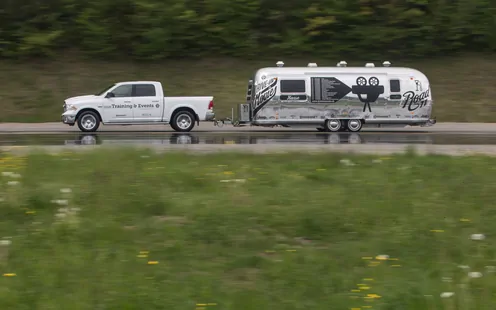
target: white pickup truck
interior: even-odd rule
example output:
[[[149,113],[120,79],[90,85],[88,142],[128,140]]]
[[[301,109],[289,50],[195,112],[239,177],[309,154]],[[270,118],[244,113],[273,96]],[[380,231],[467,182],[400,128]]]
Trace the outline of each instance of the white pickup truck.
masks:
[[[66,99],[63,106],[64,112],[61,117],[63,123],[73,126],[77,123],[80,130],[84,132],[95,132],[101,124],[107,125],[170,124],[175,131],[182,132],[190,132],[197,122],[198,126],[200,121],[209,121],[214,119],[215,115],[213,111],[214,104],[212,96],[170,97],[165,97],[161,83],[153,81],[131,81],[116,83],[94,95],[77,96]]]

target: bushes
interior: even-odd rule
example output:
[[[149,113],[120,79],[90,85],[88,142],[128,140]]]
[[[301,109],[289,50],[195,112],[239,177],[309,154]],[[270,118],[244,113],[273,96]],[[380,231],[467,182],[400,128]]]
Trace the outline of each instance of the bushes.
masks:
[[[360,57],[365,56],[369,58],[378,56],[399,57],[421,57],[460,51],[496,51],[496,9],[490,0],[438,0],[434,1],[418,0],[404,1],[382,0],[331,0],[305,1],[301,0],[283,1],[251,0],[72,0],[7,0],[0,3],[0,55],[4,57],[37,56],[49,56],[66,48],[83,50],[87,55],[105,57],[130,56],[134,59],[163,59],[173,57],[219,55],[261,57],[268,53],[280,55],[311,53],[317,55]]]

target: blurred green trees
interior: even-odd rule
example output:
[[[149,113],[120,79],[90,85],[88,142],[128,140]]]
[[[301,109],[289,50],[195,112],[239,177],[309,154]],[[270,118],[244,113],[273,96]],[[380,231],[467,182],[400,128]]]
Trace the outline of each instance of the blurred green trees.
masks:
[[[496,7],[493,0],[303,0],[272,1],[266,0],[45,0],[2,0],[0,4],[0,57],[48,56],[65,49],[82,50],[86,55],[104,57],[130,56],[135,59],[161,59],[170,57],[220,55],[260,57],[268,53],[283,55],[311,53],[315,55],[347,55],[351,57],[386,55],[393,57],[399,56],[414,57],[432,56],[459,51],[496,51]]]

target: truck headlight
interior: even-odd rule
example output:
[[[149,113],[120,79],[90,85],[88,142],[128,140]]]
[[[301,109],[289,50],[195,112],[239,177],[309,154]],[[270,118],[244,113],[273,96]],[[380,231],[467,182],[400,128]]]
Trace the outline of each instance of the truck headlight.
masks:
[[[77,110],[77,107],[74,105],[69,104],[67,105],[66,106],[66,111],[73,110],[73,111]]]

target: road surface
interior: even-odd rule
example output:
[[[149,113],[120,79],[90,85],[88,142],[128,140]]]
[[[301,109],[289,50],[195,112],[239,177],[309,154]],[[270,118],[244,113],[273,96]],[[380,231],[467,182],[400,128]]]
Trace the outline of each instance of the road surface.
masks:
[[[482,134],[487,133],[496,133],[496,123],[438,123],[430,127],[419,127],[393,128],[389,129],[385,128],[364,128],[362,132],[375,131],[405,131],[442,132],[463,133],[470,132],[472,133],[477,132]],[[51,123],[0,123],[0,134],[5,133],[51,133],[80,132],[76,125],[72,127],[56,122]],[[220,132],[261,131],[271,132],[278,131],[305,131],[316,132],[316,126],[311,126],[300,129],[279,127],[275,128],[269,128],[253,126],[239,127],[234,127],[231,125],[225,125],[221,128],[214,126],[212,122],[205,122],[194,128],[192,132]],[[114,132],[118,131],[135,132],[173,132],[169,125],[154,125],[134,125],[128,126],[106,125],[101,125],[98,132]]]
[[[313,142],[302,143],[298,141],[287,141],[287,143],[268,142],[251,144],[221,143],[205,144],[199,143],[165,143],[168,137],[179,134],[174,132],[166,125],[102,126],[97,133],[89,134],[81,133],[77,127],[70,127],[60,123],[40,123],[36,124],[10,123],[2,123],[0,127],[0,135],[8,135],[9,139],[14,135],[38,134],[67,135],[90,137],[103,137],[103,141],[117,141],[117,143],[96,143],[88,145],[81,143],[66,143],[62,145],[24,145],[20,146],[13,144],[0,146],[0,150],[24,153],[34,149],[41,149],[51,152],[60,152],[66,150],[90,150],[96,148],[121,146],[119,139],[107,138],[113,134],[131,140],[136,140],[136,134],[146,135],[163,136],[159,143],[127,143],[127,145],[139,144],[139,146],[161,151],[183,150],[198,153],[226,151],[234,151],[256,153],[297,151],[302,152],[335,152],[381,154],[403,153],[409,148],[421,154],[433,153],[437,154],[460,155],[477,154],[495,156],[496,152],[496,143],[483,143],[484,139],[494,141],[496,136],[496,123],[438,123],[431,127],[407,127],[403,129],[365,129],[358,135],[371,142],[347,143],[331,143]],[[226,125],[221,128],[215,126],[211,123],[202,123],[190,133],[180,135],[196,136],[208,133],[209,136],[226,137],[235,133],[246,135],[277,134],[305,134],[314,136],[319,134],[314,127],[293,129],[289,128],[237,127]],[[415,135],[423,137],[442,134],[451,135],[450,144],[412,143],[408,140],[391,142],[399,134],[406,136]],[[371,134],[378,134],[388,138],[377,143],[369,138]],[[460,144],[457,140],[477,140],[483,142]],[[344,134],[330,133],[319,133],[331,137]]]

